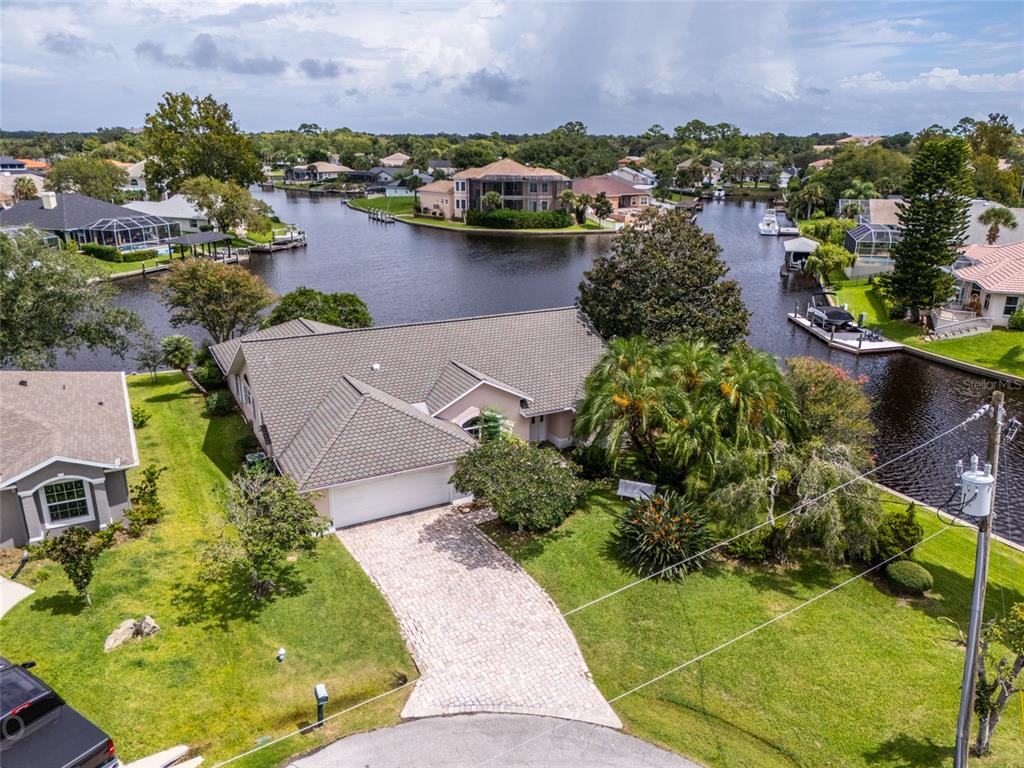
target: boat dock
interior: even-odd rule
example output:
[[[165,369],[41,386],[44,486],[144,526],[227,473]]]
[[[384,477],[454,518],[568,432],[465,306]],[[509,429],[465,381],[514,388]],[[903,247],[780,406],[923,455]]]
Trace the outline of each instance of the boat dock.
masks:
[[[787,319],[824,342],[831,348],[857,355],[900,351],[904,349],[904,345],[864,331],[859,332],[841,331],[827,331],[820,327],[815,325],[805,317],[795,311],[787,314]]]
[[[387,224],[394,223],[396,220],[394,214],[384,210],[371,208],[366,210],[369,219],[381,223]]]
[[[249,250],[253,252],[268,253],[299,247],[304,247],[307,243],[306,233],[302,230],[291,230],[283,235],[275,235],[272,240],[266,243],[261,243],[250,245]]]

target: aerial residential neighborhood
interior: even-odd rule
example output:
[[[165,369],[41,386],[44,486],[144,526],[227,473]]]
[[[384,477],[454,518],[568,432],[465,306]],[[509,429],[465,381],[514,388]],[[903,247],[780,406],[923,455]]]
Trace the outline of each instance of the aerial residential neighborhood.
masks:
[[[967,768],[1021,768],[1024,755],[1024,10],[1009,3],[663,3],[349,4],[227,0],[203,6],[152,0],[57,3],[28,0],[0,5],[0,536],[0,767],[5,768],[576,768]]]

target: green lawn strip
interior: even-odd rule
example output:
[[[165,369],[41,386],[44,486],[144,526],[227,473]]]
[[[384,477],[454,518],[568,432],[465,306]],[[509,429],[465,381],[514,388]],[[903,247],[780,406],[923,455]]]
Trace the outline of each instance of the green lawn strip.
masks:
[[[416,196],[399,196],[393,197],[380,196],[374,197],[355,198],[348,201],[350,206],[364,211],[373,209],[386,211],[396,215],[403,214],[413,214],[417,201]]]
[[[848,304],[852,314],[856,317],[863,311],[867,313],[866,325],[871,328],[879,328],[886,337],[945,357],[1024,377],[1024,332],[996,328],[989,332],[935,341],[924,341],[917,326],[906,321],[887,319],[883,302],[872,284],[862,278],[857,280],[837,279],[829,280],[837,291],[838,302]]]
[[[282,735],[311,721],[315,712],[313,684],[324,681],[331,693],[327,714],[394,687],[402,676],[417,676],[389,608],[367,577],[334,536],[324,536],[315,559],[303,556],[296,561],[292,588],[263,607],[254,607],[244,591],[205,582],[200,575],[199,548],[214,535],[222,506],[217,491],[239,465],[238,441],[247,430],[238,415],[209,419],[202,415],[202,399],[189,391],[178,373],[129,378],[130,399],[151,412],[152,420],[137,432],[141,462],[155,461],[169,468],[161,479],[161,499],[167,510],[165,519],[142,539],[121,543],[101,557],[91,589],[93,607],[83,607],[58,567],[48,562],[31,563],[22,580],[37,591],[0,622],[0,646],[10,659],[38,661],[38,673],[56,687],[68,701],[112,735],[123,758],[131,760],[178,743],[188,744],[211,761],[251,748],[258,737]],[[400,692],[367,710],[337,719],[328,731],[287,741],[276,754],[300,751],[351,731],[396,722],[406,692]],[[103,640],[124,618],[152,615],[162,629],[155,637],[103,653]],[[281,665],[274,659],[279,646],[287,649],[287,660]],[[245,765],[271,765],[263,753]]]
[[[606,231],[607,228],[589,220],[583,225],[575,224],[562,228],[524,229],[500,229],[468,225],[462,222],[432,217],[409,215],[402,215],[403,218],[420,225],[460,230],[470,232],[487,233],[502,232],[500,233],[522,234],[541,233],[546,234],[568,232],[595,231]]]
[[[93,261],[105,272],[109,274],[116,274],[138,270],[141,270],[144,265],[147,269],[159,265],[168,263],[172,260],[170,256],[159,256],[155,258],[142,261],[111,262],[101,259],[94,258]],[[175,260],[179,260],[183,257],[175,256]]]
[[[804,766],[942,766],[950,762],[963,658],[954,627],[939,617],[953,617],[966,627],[974,548],[974,532],[958,527],[921,546],[916,556],[935,576],[935,589],[924,599],[909,601],[894,597],[875,579],[860,579],[787,618],[613,705],[630,732],[718,768]],[[855,570],[810,563],[791,568],[764,568],[721,562],[678,582],[649,581],[567,618],[601,691],[610,699],[760,624],[851,576]],[[562,610],[568,610],[630,582],[636,576],[620,565],[609,547],[618,502],[606,494],[594,494],[585,507],[550,535],[524,538],[489,532],[545,588]],[[993,549],[988,596],[989,614],[1024,598],[1024,555],[998,543]],[[1003,718],[987,767],[1006,768],[1018,765],[1024,738],[1015,710]],[[943,524],[930,514],[920,515],[927,536]]]

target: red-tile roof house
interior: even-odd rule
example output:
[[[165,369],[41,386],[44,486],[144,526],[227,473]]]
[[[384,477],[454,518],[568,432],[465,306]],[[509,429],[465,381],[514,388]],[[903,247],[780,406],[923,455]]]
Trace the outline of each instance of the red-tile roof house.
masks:
[[[962,255],[953,268],[953,273],[960,285],[958,301],[962,306],[975,309],[981,316],[990,317],[995,325],[1006,325],[1010,317],[1018,310],[1024,310],[1024,241],[1005,245],[968,245],[962,251]]]

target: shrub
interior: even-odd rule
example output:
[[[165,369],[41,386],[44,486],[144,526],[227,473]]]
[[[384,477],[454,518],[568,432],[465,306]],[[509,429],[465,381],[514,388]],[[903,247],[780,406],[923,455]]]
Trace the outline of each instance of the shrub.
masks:
[[[126,261],[130,262],[137,261],[146,261],[155,259],[160,255],[156,249],[142,249],[123,254],[121,261]]]
[[[514,210],[505,208],[496,208],[488,211],[468,210],[466,217],[466,223],[473,226],[502,229],[551,229],[564,228],[572,225],[573,220],[568,212],[560,210],[535,212]]]
[[[96,560],[108,544],[103,538],[97,540],[90,531],[81,527],[74,526],[63,529],[60,534],[43,540],[33,551],[59,564],[78,593],[91,605],[91,600],[88,593],[88,587],[93,577]]]
[[[800,231],[802,235],[827,243],[842,246],[844,241],[846,231],[857,225],[854,220],[844,218],[840,219],[824,217],[812,217],[811,221],[805,222],[800,225]]]
[[[916,595],[921,595],[933,587],[933,578],[929,571],[921,565],[915,562],[907,560],[898,560],[890,563],[886,568],[886,574],[890,582],[901,594]]]
[[[133,406],[131,409],[132,420],[134,428],[139,429],[143,428],[147,424],[151,417],[151,413],[147,410],[140,406]]]
[[[883,562],[892,558],[911,559],[913,554],[912,548],[921,542],[923,535],[923,529],[917,519],[917,512],[915,504],[910,504],[904,509],[888,509],[880,521],[876,533],[874,562]]]
[[[1018,309],[1010,318],[1008,322],[1008,328],[1011,330],[1020,331],[1024,331],[1024,309]]]
[[[670,578],[701,568],[711,555],[703,552],[713,543],[707,513],[693,502],[670,491],[645,499],[634,500],[628,509],[619,515],[615,537],[615,544],[623,558],[642,575],[660,574],[661,578]]]
[[[235,402],[230,392],[226,389],[222,389],[208,394],[204,399],[204,407],[205,413],[209,416],[222,416],[227,415],[233,412],[235,408]]]
[[[204,389],[211,390],[215,390],[226,386],[226,379],[217,364],[211,360],[205,362],[196,366],[192,372],[194,377]]]
[[[752,533],[740,537],[728,545],[727,551],[731,556],[749,563],[758,564],[782,559],[785,551],[785,525],[775,525],[762,528]]]
[[[478,501],[486,500],[504,523],[519,530],[546,530],[557,526],[571,514],[586,486],[577,476],[577,468],[555,451],[535,447],[512,436],[486,441],[459,458],[451,483],[460,491],[472,494]]]
[[[131,536],[136,537],[141,536],[145,528],[158,522],[164,510],[158,495],[158,480],[167,468],[151,462],[142,471],[142,476],[138,483],[131,486],[130,491],[131,507],[124,511],[125,517],[128,521],[128,531]]]
[[[813,220],[818,220],[826,218],[826,215],[824,211],[819,209],[819,210],[814,211],[810,218]]]
[[[81,246],[81,251],[86,255],[109,262],[120,263],[124,262],[124,254],[115,247],[94,243],[86,243]]]
[[[580,468],[582,476],[589,480],[594,480],[612,477],[613,471],[608,454],[604,447],[595,443],[584,445],[577,445],[572,452],[572,459]]]

